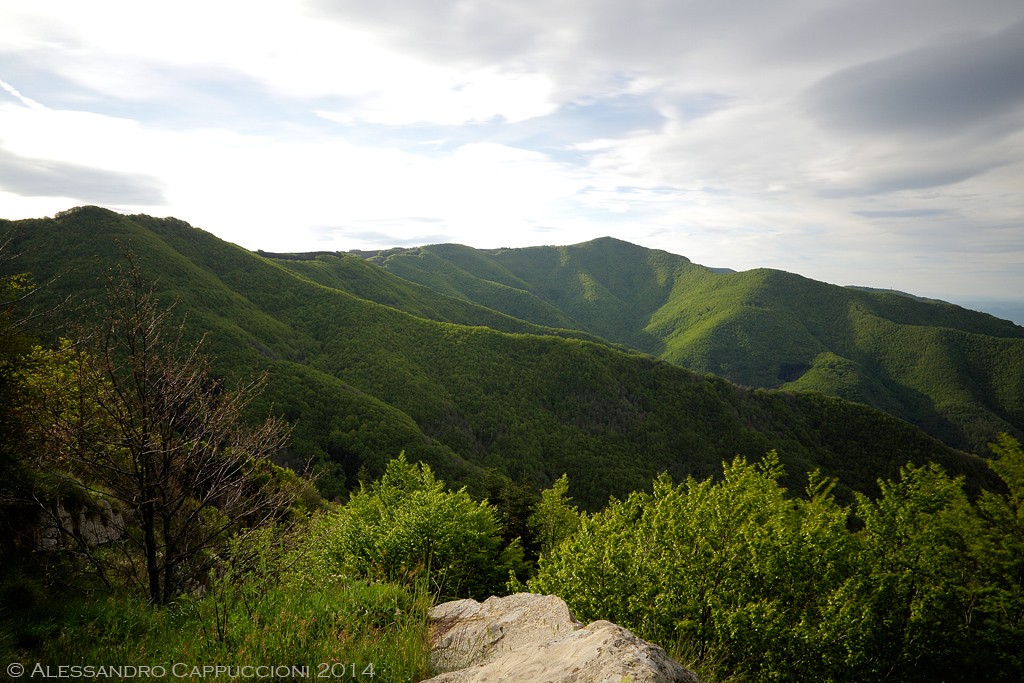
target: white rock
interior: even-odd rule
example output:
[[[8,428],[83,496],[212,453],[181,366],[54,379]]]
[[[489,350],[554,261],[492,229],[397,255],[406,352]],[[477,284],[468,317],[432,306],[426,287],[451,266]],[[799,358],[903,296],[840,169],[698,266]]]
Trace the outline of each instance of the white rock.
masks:
[[[572,617],[564,601],[554,596],[518,594],[502,598],[493,597],[481,604],[471,599],[439,604],[432,613],[432,663],[436,669],[446,671],[425,683],[691,683],[700,683],[695,675],[670,658],[662,648],[644,641],[625,629],[606,621],[596,621],[584,627]]]

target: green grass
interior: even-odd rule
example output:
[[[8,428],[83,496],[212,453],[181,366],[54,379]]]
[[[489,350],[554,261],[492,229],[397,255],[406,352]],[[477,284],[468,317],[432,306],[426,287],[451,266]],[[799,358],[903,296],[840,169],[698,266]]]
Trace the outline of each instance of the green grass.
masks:
[[[232,667],[236,673],[221,668],[202,678],[211,681],[237,680],[239,667],[285,667],[271,678],[282,681],[306,681],[328,672],[330,680],[416,681],[430,675],[428,617],[431,601],[425,592],[393,584],[370,583],[336,578],[311,585],[298,584],[222,587],[198,598],[184,597],[166,608],[156,608],[137,598],[76,599],[66,605],[44,604],[6,623],[6,658],[32,667],[69,665],[165,667],[169,676],[198,667]]]

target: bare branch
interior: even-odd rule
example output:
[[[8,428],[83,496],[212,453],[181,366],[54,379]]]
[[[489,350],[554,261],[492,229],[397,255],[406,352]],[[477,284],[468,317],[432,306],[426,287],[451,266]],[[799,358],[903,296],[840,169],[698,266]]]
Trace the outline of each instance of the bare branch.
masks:
[[[77,347],[62,348],[63,357],[56,359],[59,381],[51,382],[35,403],[36,421],[53,447],[51,466],[81,480],[87,489],[117,501],[129,513],[141,536],[137,541],[143,558],[127,552],[118,565],[130,571],[129,581],[144,586],[153,602],[165,602],[208,570],[212,550],[225,543],[232,533],[276,522],[288,508],[295,494],[276,479],[271,457],[285,447],[290,433],[286,422],[272,417],[254,428],[245,424],[245,411],[266,382],[261,376],[230,390],[211,375],[211,363],[199,344],[189,344],[183,324],[171,325],[171,307],[160,307],[152,287],[142,280],[138,260],[129,254],[127,268],[107,277],[110,312],[102,331]],[[137,542],[130,533],[126,535],[125,548]]]

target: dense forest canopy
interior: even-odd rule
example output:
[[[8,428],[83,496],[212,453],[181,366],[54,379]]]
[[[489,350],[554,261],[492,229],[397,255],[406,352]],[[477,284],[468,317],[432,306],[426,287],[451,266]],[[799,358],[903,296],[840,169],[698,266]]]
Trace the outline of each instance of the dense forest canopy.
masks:
[[[566,472],[574,478],[577,499],[589,509],[645,486],[662,470],[678,477],[712,475],[720,461],[739,453],[755,457],[774,447],[794,474],[815,467],[840,478],[840,491],[873,490],[877,476],[894,476],[903,462],[942,462],[950,471],[967,475],[972,487],[992,480],[981,459],[926,435],[903,420],[823,393],[746,388],[621,345],[632,340],[602,340],[592,330],[571,329],[574,320],[609,314],[602,332],[650,317],[657,297],[686,289],[689,276],[702,287],[729,275],[715,274],[678,257],[606,239],[559,251],[546,248],[488,254],[456,246],[406,250],[383,256],[384,269],[355,256],[322,254],[300,259],[265,258],[226,243],[179,220],[123,215],[87,206],[50,219],[9,222],[21,271],[31,272],[41,282],[54,280],[40,298],[60,299],[70,293],[87,314],[100,292],[98,272],[118,260],[129,243],[161,298],[174,301],[194,332],[203,334],[217,374],[226,379],[265,371],[268,385],[252,411],[273,410],[295,426],[291,446],[280,462],[321,472],[320,488],[328,497],[341,496],[364,474],[379,477],[388,458],[404,450],[411,459],[430,463],[441,476],[479,489],[487,468],[544,487]],[[959,385],[970,406],[955,408],[965,415],[984,415],[988,409],[969,398],[975,385],[1009,405],[1019,404],[1023,379],[1009,360],[1024,341],[1010,336],[1014,326],[958,310],[950,315],[989,328],[954,332],[979,341],[991,362],[981,374],[969,363],[961,370],[978,381]],[[526,310],[497,311],[456,292],[418,286],[389,272],[388,263],[420,253],[429,262],[440,258],[435,251],[451,260],[458,254],[470,283],[492,282],[492,307],[503,299],[542,302],[547,314],[525,321]],[[1001,430],[1017,435],[1020,420],[991,419],[989,441]],[[643,301],[624,322],[619,315],[628,290]],[[844,376],[846,359],[821,351],[821,360]],[[850,382],[904,387],[881,374]],[[550,275],[544,299],[523,287]],[[916,309],[904,312],[900,324],[911,327],[923,314]],[[909,386],[904,389],[921,404],[941,404]],[[921,353],[917,365],[936,376],[945,376],[945,365],[925,366]],[[726,285],[708,305],[747,285]],[[702,327],[679,318],[678,333]],[[879,333],[911,349],[917,341]],[[571,288],[557,263],[574,272]],[[753,310],[741,296],[731,306]],[[899,309],[899,301],[871,305]],[[781,344],[769,339],[758,347],[773,348]]]
[[[743,385],[825,393],[870,405],[905,419],[953,446],[983,453],[993,434],[1005,430],[1020,437],[1024,416],[1024,327],[954,305],[895,292],[836,286],[768,268],[741,272],[720,272],[692,263],[686,258],[604,237],[578,245],[521,249],[477,250],[452,244],[383,252],[367,257],[386,270],[444,293],[528,320],[587,331],[701,372],[711,372]]]

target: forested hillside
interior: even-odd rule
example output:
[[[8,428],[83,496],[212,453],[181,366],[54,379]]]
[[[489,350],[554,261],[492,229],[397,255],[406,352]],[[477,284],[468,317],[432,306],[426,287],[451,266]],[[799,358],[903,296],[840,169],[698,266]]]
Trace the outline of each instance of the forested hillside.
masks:
[[[401,277],[529,321],[584,330],[700,372],[710,372],[746,386],[815,391],[871,405],[911,422],[951,445],[981,453],[997,431],[1024,435],[1024,330],[1011,322],[949,304],[893,293],[834,286],[781,271],[760,269],[744,272],[721,272],[691,263],[686,258],[607,238],[576,245],[519,249],[476,250],[456,245],[437,245],[370,254],[369,259]]]
[[[1020,680],[1023,452],[1010,436],[998,435],[987,459],[955,450],[895,416],[821,393],[747,388],[562,327],[539,326],[409,282],[355,257],[333,254],[261,257],[176,220],[122,215],[86,206],[46,219],[6,223],[0,262],[0,507],[0,648],[15,673],[43,677],[68,662],[108,662],[99,676],[204,664],[263,666],[281,680],[307,680],[311,671],[415,681],[440,673],[430,657],[430,609],[434,601],[528,589],[562,596],[581,619],[613,619],[664,646],[708,681],[815,680]],[[320,496],[307,479],[274,464],[273,459],[319,475]],[[482,315],[499,328],[464,325]]]
[[[89,315],[88,301],[100,295],[103,272],[122,261],[125,247],[134,252],[162,298],[181,300],[176,310],[216,357],[215,371],[228,378],[265,371],[270,378],[262,400],[250,407],[254,413],[274,411],[295,425],[289,464],[320,468],[322,489],[338,496],[360,476],[379,476],[387,460],[404,450],[411,460],[425,460],[450,481],[475,484],[488,468],[533,485],[547,485],[565,471],[571,475],[577,498],[590,508],[646,486],[662,470],[678,478],[713,475],[722,461],[738,453],[757,458],[774,447],[790,473],[803,473],[815,467],[840,478],[841,490],[874,490],[877,477],[892,477],[904,463],[934,461],[978,484],[988,475],[981,459],[950,448],[900,420],[870,408],[819,394],[749,390],[641,353],[628,352],[555,328],[573,320],[601,319],[595,307],[546,304],[550,317],[525,323],[417,286],[344,255],[289,259],[266,258],[224,242],[179,220],[120,215],[89,206],[46,219],[3,223],[0,229],[14,232],[13,252],[19,256],[8,268],[29,273],[43,286],[38,303],[42,308],[71,294],[74,304],[61,308],[61,316]],[[681,287],[683,275],[699,281],[713,275],[670,255],[629,248],[633,261],[624,261],[614,249],[588,262],[587,273],[617,270],[615,277],[576,277],[580,290],[576,300],[616,310],[610,292],[640,291],[647,302]],[[541,249],[532,271],[493,266],[494,290],[538,279],[554,267],[557,252]],[[633,268],[639,259],[656,261],[649,269]],[[1012,385],[1000,385],[996,394],[1013,396]],[[638,304],[634,322],[649,314]],[[521,296],[523,308],[540,297]],[[597,246],[617,248],[621,245],[601,240]],[[639,334],[656,337],[651,324]],[[555,278],[548,293],[561,291]]]

